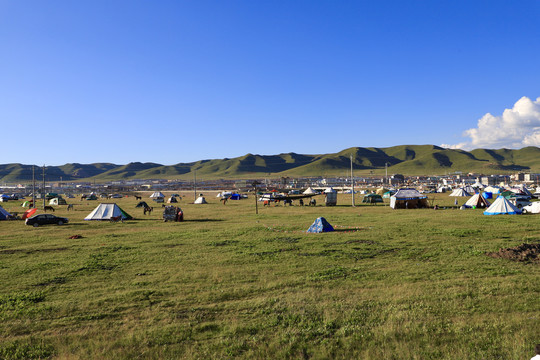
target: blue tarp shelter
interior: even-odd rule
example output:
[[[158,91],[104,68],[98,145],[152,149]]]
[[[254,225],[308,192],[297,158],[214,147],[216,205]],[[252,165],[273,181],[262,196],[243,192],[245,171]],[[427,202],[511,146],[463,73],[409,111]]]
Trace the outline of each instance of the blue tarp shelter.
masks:
[[[321,217],[320,217],[315,220],[313,224],[308,228],[307,233],[316,233],[329,232],[334,231],[334,228],[328,222],[325,218]]]

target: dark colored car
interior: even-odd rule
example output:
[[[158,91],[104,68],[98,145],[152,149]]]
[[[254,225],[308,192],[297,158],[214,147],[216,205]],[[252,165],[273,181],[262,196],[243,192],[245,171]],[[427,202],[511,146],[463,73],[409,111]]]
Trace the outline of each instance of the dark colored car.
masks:
[[[26,225],[31,225],[35,227],[37,227],[41,225],[51,224],[55,224],[62,225],[68,223],[68,219],[67,218],[59,217],[49,214],[38,214],[40,215],[36,215],[29,218],[25,221]]]

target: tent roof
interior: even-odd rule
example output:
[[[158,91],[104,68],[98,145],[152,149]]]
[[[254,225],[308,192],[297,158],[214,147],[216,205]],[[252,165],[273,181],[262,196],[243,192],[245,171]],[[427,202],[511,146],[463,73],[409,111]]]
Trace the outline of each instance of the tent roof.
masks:
[[[491,205],[489,201],[484,198],[481,194],[476,194],[474,195],[463,205],[473,207],[473,206],[477,207],[482,206],[488,207]]]
[[[6,210],[2,207],[0,205],[0,220],[6,220],[7,218],[11,216],[11,214]]]
[[[133,218],[124,211],[115,203],[101,203],[83,220],[109,220],[114,217],[121,216],[125,220],[129,220]]]
[[[471,196],[471,194],[470,194],[462,188],[457,188],[459,189],[455,189],[449,196],[458,197],[464,197]]]
[[[424,195],[423,195],[416,190],[416,189],[407,188],[405,189],[399,189],[392,197],[398,200],[406,200],[421,199],[425,199],[428,197]]]
[[[503,214],[510,215],[521,214],[521,210],[516,207],[511,203],[503,196],[499,196],[493,203],[489,208],[484,211],[484,215],[505,215]]]
[[[308,229],[307,232],[310,233],[316,233],[329,232],[334,231],[334,229],[330,223],[323,217],[318,217],[314,222]]]

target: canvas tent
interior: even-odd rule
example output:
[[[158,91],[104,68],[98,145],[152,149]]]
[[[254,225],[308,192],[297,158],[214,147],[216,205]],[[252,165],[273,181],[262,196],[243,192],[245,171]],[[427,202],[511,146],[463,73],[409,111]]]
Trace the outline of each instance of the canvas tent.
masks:
[[[123,220],[129,220],[133,218],[124,211],[115,203],[101,203],[83,220],[109,220],[116,217],[121,216]]]
[[[60,197],[55,197],[57,198],[54,198],[49,201],[49,205],[67,205],[67,204],[66,200]]]
[[[470,194],[462,188],[457,188],[459,189],[455,189],[449,196],[456,197],[467,197],[472,195]]]
[[[468,185],[463,187],[463,190],[468,193],[471,194],[471,195],[476,193],[476,190],[470,185]]]
[[[159,192],[155,192],[149,196],[151,197],[149,198],[163,198],[166,196],[163,193]]]
[[[511,203],[503,196],[498,196],[497,198],[489,208],[484,211],[484,215],[512,215],[521,214],[521,210],[516,207]]]
[[[418,192],[417,190],[408,188],[409,189],[399,189],[390,199],[390,207],[393,209],[405,209],[424,208],[428,207],[427,197]]]
[[[467,207],[478,208],[488,208],[491,204],[480,194],[476,194],[470,198],[470,199],[463,205]]]
[[[311,187],[309,187],[302,193],[307,195],[310,194],[318,194],[318,192]]]
[[[12,215],[2,207],[0,205],[0,220],[6,220],[12,217]]]
[[[176,197],[172,196],[168,198],[167,203],[178,203],[178,201]]]
[[[382,195],[372,194],[367,194],[369,195],[365,195],[362,200],[362,203],[368,203],[372,204],[379,203],[383,203],[383,198],[380,196]]]
[[[308,228],[307,233],[316,233],[329,232],[334,231],[334,229],[331,224],[329,224],[327,220],[323,217],[320,217],[315,220],[313,224]]]
[[[207,204],[207,202],[203,196],[199,196],[195,201],[194,204]]]

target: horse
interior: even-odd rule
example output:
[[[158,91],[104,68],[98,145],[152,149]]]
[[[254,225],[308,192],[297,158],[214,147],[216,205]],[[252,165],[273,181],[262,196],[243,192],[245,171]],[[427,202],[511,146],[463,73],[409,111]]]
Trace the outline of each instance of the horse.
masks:
[[[67,211],[74,210],[74,208],[73,204],[68,204],[67,207]]]
[[[144,207],[143,211],[144,215],[148,215],[146,214],[150,215],[153,210],[153,207],[145,206],[147,207]]]
[[[87,197],[87,195],[81,195],[80,201],[81,199],[81,201],[86,199]]]
[[[44,206],[44,210],[46,213],[49,209],[50,210],[53,212],[55,212],[55,211],[54,207],[50,206]]]
[[[142,200],[142,196],[139,196],[135,195],[135,199],[138,200]]]

